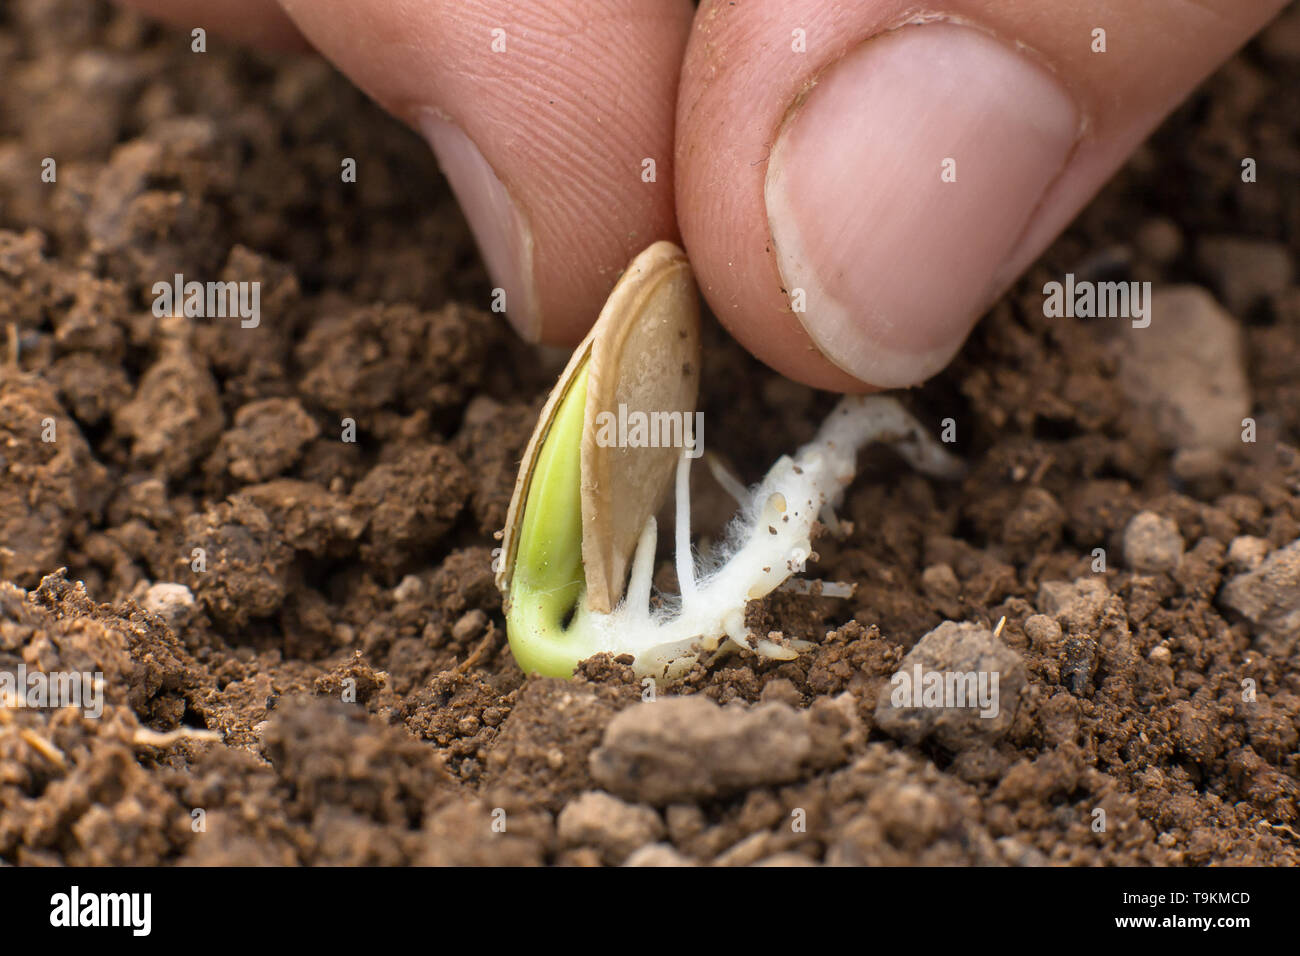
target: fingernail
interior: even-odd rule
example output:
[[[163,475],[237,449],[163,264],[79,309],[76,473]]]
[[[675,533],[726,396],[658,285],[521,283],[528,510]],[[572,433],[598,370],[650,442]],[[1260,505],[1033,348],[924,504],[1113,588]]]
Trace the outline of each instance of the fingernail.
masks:
[[[797,317],[829,361],[860,380],[886,388],[917,384],[946,366],[984,308],[999,266],[1010,254],[1046,190],[1063,169],[1078,135],[1080,113],[1068,93],[1045,68],[981,31],[945,22],[906,27],[870,40],[827,69],[786,120],[773,149],[765,184],[766,208],[780,272]],[[805,311],[799,312],[796,291],[802,289]]]
[[[533,243],[531,229],[503,183],[476,146],[460,127],[431,112],[426,112],[419,118],[420,127],[453,191],[470,226],[493,283],[505,291],[506,316],[522,337],[535,342],[540,336],[540,322],[533,277]]]

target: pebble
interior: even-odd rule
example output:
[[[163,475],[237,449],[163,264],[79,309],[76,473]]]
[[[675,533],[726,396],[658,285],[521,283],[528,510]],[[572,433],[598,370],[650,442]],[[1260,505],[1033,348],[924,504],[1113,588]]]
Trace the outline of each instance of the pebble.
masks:
[[[928,594],[943,598],[954,598],[960,593],[960,583],[954,571],[950,565],[941,563],[927,567],[922,573],[921,580],[923,588]]]
[[[484,631],[488,623],[488,617],[482,610],[476,608],[467,612],[458,619],[452,627],[451,634],[453,640],[463,643],[477,636]]]
[[[1248,535],[1241,535],[1233,539],[1229,546],[1226,557],[1228,563],[1236,571],[1253,571],[1261,565],[1271,550],[1271,546],[1267,540],[1259,537]]]
[[[561,810],[557,822],[557,833],[562,843],[570,847],[590,846],[600,850],[604,859],[613,864],[621,863],[634,851],[663,837],[664,827],[658,814],[649,806],[629,804],[609,794],[596,791],[587,791],[574,798]]]
[[[1240,614],[1254,625],[1256,642],[1260,649],[1271,656],[1286,660],[1300,645],[1300,539],[1270,554],[1253,570],[1235,576],[1224,585],[1219,596],[1220,603]]]
[[[926,739],[933,739],[951,751],[956,752],[995,741],[1004,735],[1012,723],[1026,679],[1021,656],[1005,645],[987,629],[976,624],[947,621],[924,636],[898,666],[898,675],[907,677],[909,684],[898,683],[895,679],[880,693],[874,715],[876,725],[887,734],[905,743],[915,745]],[[988,716],[983,716],[979,701],[968,701],[965,706],[956,706],[957,701],[944,699],[941,706],[896,705],[897,701],[916,700],[922,689],[913,687],[911,697],[905,691],[914,684],[917,667],[923,675],[930,672],[967,674],[973,672],[986,680],[985,689],[993,690],[992,677],[996,674],[997,682]]]
[[[1005,836],[996,840],[996,845],[1009,865],[1019,867],[1042,867],[1050,865],[1051,861],[1047,856],[1031,844],[1009,836]]]
[[[1241,444],[1242,419],[1250,414],[1252,399],[1245,368],[1243,336],[1239,324],[1204,289],[1194,286],[1172,286],[1155,291],[1150,305],[1150,326],[1141,329],[1122,324],[1116,343],[1119,366],[1118,382],[1131,403],[1148,412],[1161,438],[1170,448],[1227,451]]]
[[[669,844],[660,842],[646,845],[633,852],[624,862],[624,866],[631,867],[688,867],[697,865],[694,861],[679,852]]]
[[[1030,645],[1035,652],[1045,656],[1054,656],[1060,647],[1063,636],[1062,630],[1058,622],[1052,617],[1045,614],[1034,614],[1026,619],[1023,626],[1024,632],[1030,641]]]
[[[419,600],[424,590],[423,582],[417,575],[407,574],[393,590],[393,600],[398,603],[407,603]]]
[[[1081,577],[1072,582],[1052,581],[1040,584],[1036,602],[1039,610],[1073,632],[1086,633],[1094,629],[1100,613],[1110,594],[1103,580],[1095,577]]]
[[[1131,518],[1123,534],[1123,549],[1125,560],[1129,567],[1143,574],[1154,574],[1174,571],[1180,563],[1185,549],[1185,545],[1176,522],[1150,511],[1143,511]]]
[[[806,712],[777,701],[752,707],[733,705],[722,707],[704,696],[692,695],[639,703],[620,712],[607,726],[602,743],[589,757],[592,775],[601,786],[623,798],[658,806],[684,800],[712,799],[766,784],[788,783],[800,778],[807,769],[842,762],[845,753],[822,738],[833,731],[832,722],[812,720]]]
[[[195,599],[189,588],[179,583],[167,582],[159,582],[150,586],[141,601],[141,606],[145,609],[162,617],[174,632],[189,621],[195,613],[197,607]]]
[[[760,831],[747,836],[717,856],[712,862],[712,866],[725,867],[741,867],[753,865],[763,858],[771,855],[769,851],[772,843],[772,833],[765,831]]]

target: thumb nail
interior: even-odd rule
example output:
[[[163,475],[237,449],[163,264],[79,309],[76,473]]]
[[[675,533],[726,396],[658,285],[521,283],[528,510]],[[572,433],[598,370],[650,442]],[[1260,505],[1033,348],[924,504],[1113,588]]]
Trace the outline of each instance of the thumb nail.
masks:
[[[492,281],[505,292],[506,316],[522,337],[535,342],[540,334],[540,322],[533,277],[533,243],[531,229],[506,187],[473,142],[460,127],[429,111],[419,118],[420,127],[453,191],[469,224]]]
[[[1016,244],[1044,194],[1063,169],[1078,135],[1079,113],[1070,96],[1045,68],[981,31],[953,24],[936,23],[906,27],[870,40],[827,69],[786,120],[773,150],[766,179],[765,202],[780,273],[798,317],[819,349],[837,366],[864,382],[889,388],[916,384],[942,369],[953,357],[991,295],[995,275]],[[806,311],[798,310],[800,289]]]

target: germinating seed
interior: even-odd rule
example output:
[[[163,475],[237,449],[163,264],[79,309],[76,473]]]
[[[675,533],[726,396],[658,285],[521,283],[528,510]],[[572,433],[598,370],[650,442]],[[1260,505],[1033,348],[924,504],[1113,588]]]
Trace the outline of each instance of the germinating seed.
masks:
[[[580,374],[587,373],[587,392],[580,456],[581,483],[582,551],[588,608],[607,614],[621,598],[629,561],[646,520],[662,505],[681,447],[695,453],[702,434],[698,426],[683,424],[694,419],[700,360],[698,296],[686,255],[674,243],[657,242],[636,257],[616,284],[591,331],[575,351],[547,401],[524,455],[507,516],[498,586],[508,595],[523,514],[538,457],[563,400]],[[606,423],[641,414],[651,426],[667,422],[670,441],[661,441],[663,429],[639,439],[616,427],[611,441]]]
[[[600,423],[621,412],[694,412],[699,366],[698,303],[689,265],[679,248],[659,242],[637,257],[617,284],[591,333],[579,346],[548,401],[527,449],[508,516],[499,586],[504,590],[509,643],[521,669],[554,676],[571,676],[579,662],[599,652],[631,655],[638,673],[671,677],[727,641],[768,658],[790,660],[809,644],[772,635],[751,636],[744,624],[746,602],[764,597],[815,558],[810,539],[817,517],[836,507],[855,472],[857,451],[873,441],[889,441],[919,470],[952,477],[962,466],[891,397],[846,397],[835,408],[815,438],[794,457],[782,457],[753,490],[730,483],[741,507],[724,541],[698,569],[690,536],[689,466],[700,449],[663,443],[601,441]],[[651,586],[657,539],[656,513],[675,469],[675,561],[680,593],[651,606]]]

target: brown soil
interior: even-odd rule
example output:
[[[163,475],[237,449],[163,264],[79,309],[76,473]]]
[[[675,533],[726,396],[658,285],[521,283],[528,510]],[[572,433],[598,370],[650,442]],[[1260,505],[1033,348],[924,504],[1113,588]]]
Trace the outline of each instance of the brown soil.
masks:
[[[1300,640],[1223,600],[1223,584],[1300,537],[1300,18],[1295,11],[1227,65],[1147,145],[1008,297],[998,304],[951,369],[908,400],[932,426],[951,416],[972,472],[958,487],[911,474],[887,451],[869,458],[841,511],[853,531],[820,539],[815,577],[857,583],[852,599],[783,594],[750,609],[754,630],[779,632],[820,644],[789,664],[763,662],[745,652],[699,667],[652,705],[621,661],[590,661],[577,680],[523,679],[505,644],[492,535],[503,523],[515,466],[557,365],[514,340],[499,317],[460,217],[425,147],[318,60],[266,59],[211,41],[207,55],[191,54],[187,36],[81,0],[17,0],[0,9],[0,668],[102,671],[108,703],[102,719],[72,710],[0,712],[0,861],[20,864],[641,862],[1300,864]],[[1243,327],[1255,443],[1238,443],[1224,458],[1175,448],[1148,403],[1127,392],[1108,321],[1043,318],[1041,285],[1070,271],[1080,276],[1201,284],[1229,307]],[[916,642],[946,619],[992,626],[1005,616],[1000,640],[1021,657],[1026,685],[1003,732],[905,745],[875,719],[890,676]],[[811,435],[831,399],[778,378],[708,329],[704,399],[710,443],[749,481]],[[187,278],[260,280],[263,321],[155,318],[152,284],[182,272]],[[681,749],[631,709],[662,707],[668,695],[760,706],[709,709]],[[1144,510],[1175,524],[1182,560],[1144,565],[1128,526]],[[166,742],[147,734],[205,728],[225,737]],[[1258,160],[1259,182],[1243,184],[1241,157]],[[358,182],[340,183],[340,161],[357,159]],[[57,183],[39,179],[43,157],[57,159]],[[1093,573],[1093,548],[1105,548],[1105,573]]]

